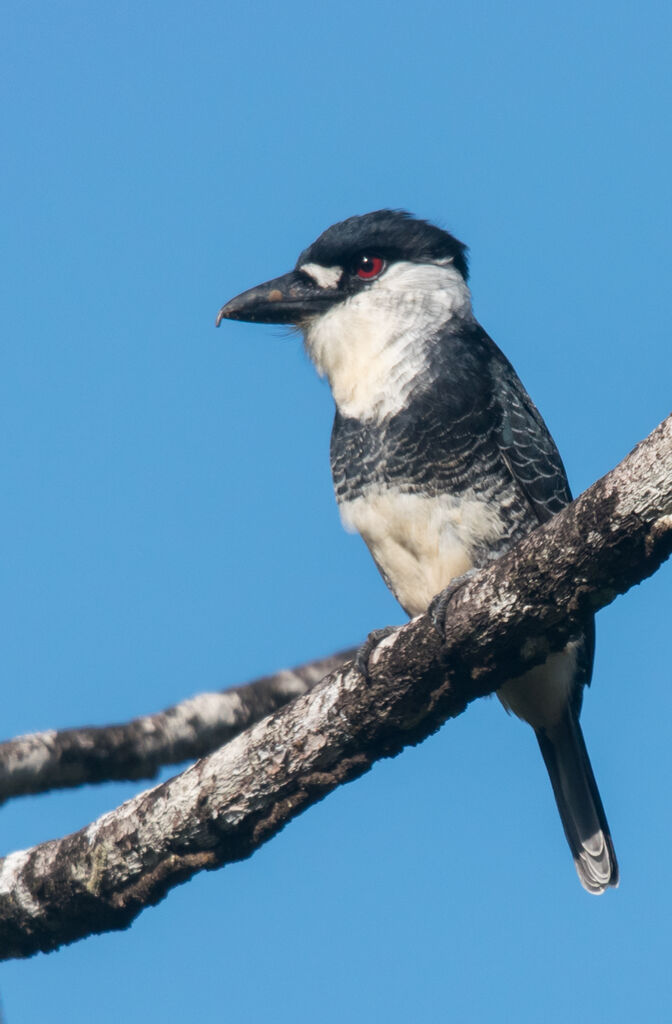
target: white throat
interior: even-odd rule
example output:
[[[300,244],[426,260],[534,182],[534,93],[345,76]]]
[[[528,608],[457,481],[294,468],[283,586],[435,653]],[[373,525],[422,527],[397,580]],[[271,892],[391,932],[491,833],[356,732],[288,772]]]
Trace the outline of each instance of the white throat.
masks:
[[[428,368],[429,348],[427,341],[440,326],[453,318],[472,319],[469,290],[462,276],[450,262],[431,264],[400,262],[389,267],[378,281],[365,290],[339,304],[302,327],[307,350],[319,374],[327,377],[337,406],[343,415],[361,419],[383,419],[406,406],[414,381]]]

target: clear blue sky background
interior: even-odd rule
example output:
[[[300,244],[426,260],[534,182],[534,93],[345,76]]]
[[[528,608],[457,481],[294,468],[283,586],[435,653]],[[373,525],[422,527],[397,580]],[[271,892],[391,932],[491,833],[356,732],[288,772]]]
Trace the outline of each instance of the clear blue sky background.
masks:
[[[285,3],[5,0],[0,31],[3,344],[0,369],[2,569],[0,599],[3,734],[123,719],[360,641],[369,629],[404,619],[359,541],[341,531],[327,463],[332,401],[294,339],[271,327],[213,323],[218,307],[236,292],[291,268],[299,251],[332,221],[384,206],[405,207],[452,230],[471,246],[476,314],[512,360],[550,425],[577,492],[610,468],[670,411],[671,9],[669,3],[564,2]],[[141,916],[130,929],[0,969],[0,992],[9,1024],[62,1021],[125,1021],[335,1022],[348,1021],[662,1022],[670,1019],[670,567],[599,615],[595,682],[584,709],[585,729],[621,861],[622,887],[597,900],[579,887],[532,732],[484,700],[435,736],[310,810],[246,863],[199,877]],[[2,853],[76,829],[138,790],[128,784],[15,801],[1,810]]]

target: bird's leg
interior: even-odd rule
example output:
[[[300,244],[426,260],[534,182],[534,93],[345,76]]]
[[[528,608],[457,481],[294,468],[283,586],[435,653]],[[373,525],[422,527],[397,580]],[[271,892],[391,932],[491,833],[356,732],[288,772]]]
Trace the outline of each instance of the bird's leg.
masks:
[[[360,647],[355,658],[355,666],[365,679],[368,684],[370,682],[369,661],[373,652],[381,641],[395,632],[399,627],[388,626],[383,628],[374,630],[370,632],[366,640]]]
[[[474,577],[479,570],[472,568],[460,576],[453,579],[449,585],[435,597],[433,598],[428,607],[428,612],[430,616],[432,623],[441,636],[445,636],[446,622],[446,616],[449,605],[457,592]]]

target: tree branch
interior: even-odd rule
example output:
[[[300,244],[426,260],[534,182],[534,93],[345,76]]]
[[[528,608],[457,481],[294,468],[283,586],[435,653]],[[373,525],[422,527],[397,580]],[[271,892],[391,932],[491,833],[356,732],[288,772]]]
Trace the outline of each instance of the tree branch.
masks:
[[[383,642],[374,654],[370,680],[366,684],[350,663],[333,673],[314,688],[172,780],[138,796],[76,834],[10,855],[0,865],[0,955],[4,958],[26,956],[96,932],[126,927],[144,907],[158,902],[168,890],[202,869],[212,869],[248,856],[300,812],[343,783],[362,775],[376,761],[426,737],[480,696],[564,646],[585,615],[609,604],[616,596],[653,573],[672,550],[672,420],[670,416],[615,469],[562,512],[465,585],[451,603],[445,638],[439,635],[428,614],[417,617]]]
[[[0,743],[0,803],[16,796],[113,780],[153,779],[161,766],[195,759],[207,754],[291,700],[309,690],[323,677],[354,656],[355,650],[350,649],[225,690],[199,694],[157,713],[136,718],[127,723],[28,734]]]

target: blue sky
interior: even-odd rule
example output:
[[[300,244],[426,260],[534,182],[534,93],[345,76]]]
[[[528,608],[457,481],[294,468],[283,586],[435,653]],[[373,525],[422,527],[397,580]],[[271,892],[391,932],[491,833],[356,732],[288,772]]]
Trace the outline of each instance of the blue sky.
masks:
[[[470,245],[476,314],[514,364],[549,423],[577,493],[617,462],[670,411],[670,36],[672,13],[664,3],[540,3],[288,4],[6,0],[0,34],[4,333],[0,379],[3,569],[0,579],[2,734],[120,720],[358,642],[372,628],[404,619],[359,540],[341,531],[327,464],[332,403],[294,338],[273,327],[213,323],[219,306],[238,291],[290,269],[301,249],[334,220],[384,206],[403,207],[446,226]],[[312,808],[248,861],[183,885],[129,929],[0,969],[0,992],[9,1024],[56,1020],[97,1020],[308,1021],[651,1021],[669,1020],[670,680],[668,641],[672,576],[669,567],[599,615],[595,682],[582,718],[621,865],[621,888],[597,900],[577,883],[533,735],[491,700],[482,701],[435,736]],[[2,852],[72,831],[138,790],[129,784],[14,801],[2,809]]]

